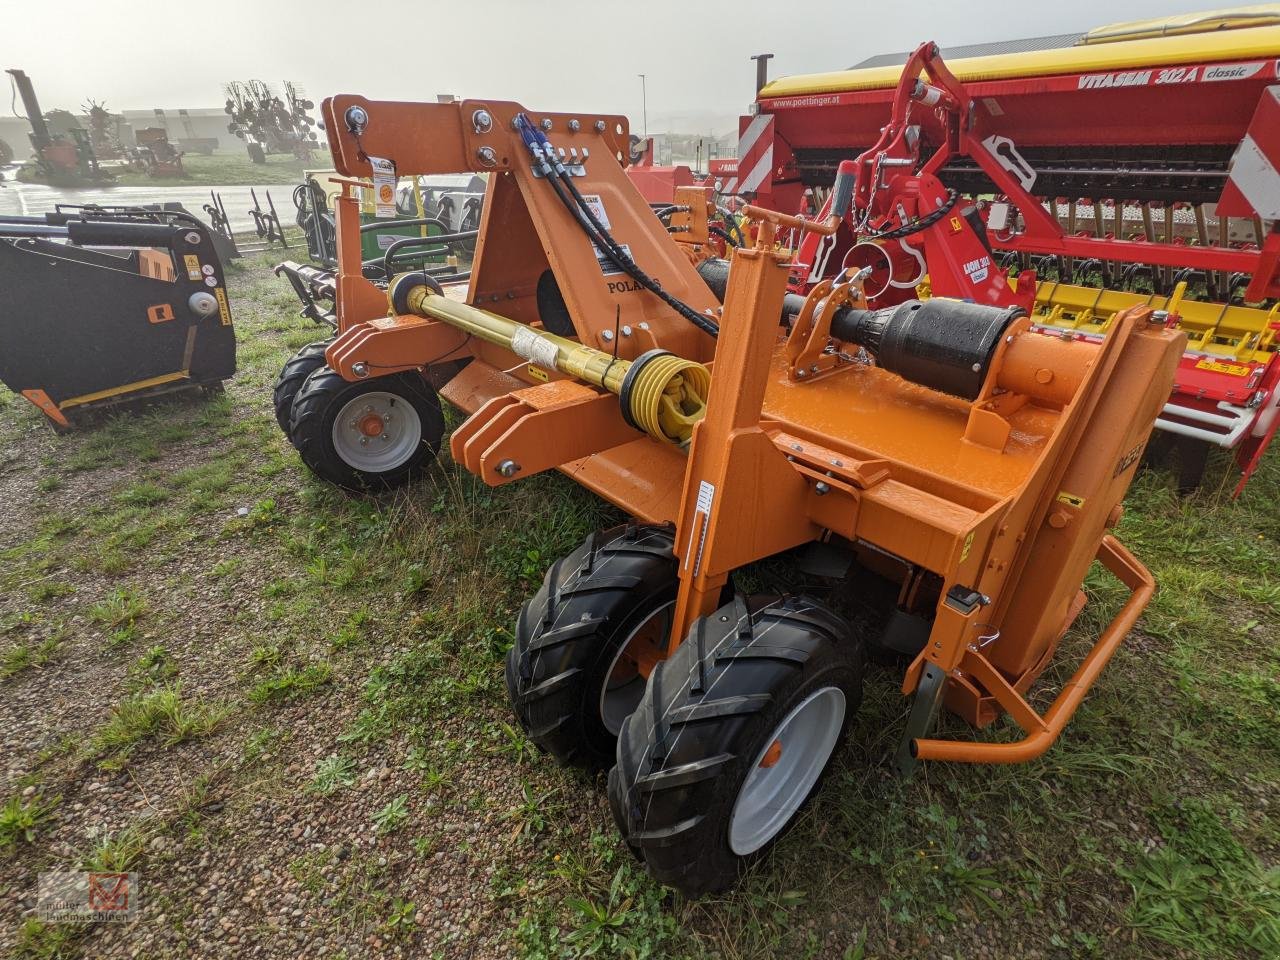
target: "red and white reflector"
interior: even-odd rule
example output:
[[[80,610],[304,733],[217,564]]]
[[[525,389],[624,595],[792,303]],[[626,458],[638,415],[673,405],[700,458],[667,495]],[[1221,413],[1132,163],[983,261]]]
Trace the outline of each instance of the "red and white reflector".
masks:
[[[1280,84],[1265,88],[1249,126],[1230,163],[1227,182],[1217,206],[1217,213],[1222,216],[1249,217],[1256,215],[1265,220],[1280,220]]]
[[[770,114],[759,114],[754,116],[740,118],[740,136],[738,148],[738,181],[735,193],[742,194],[768,193],[772,184],[771,173],[774,161],[774,117]]]
[[[738,160],[734,158],[717,158],[709,161],[709,172],[714,181],[713,185],[716,193],[728,196],[736,195],[738,182]]]

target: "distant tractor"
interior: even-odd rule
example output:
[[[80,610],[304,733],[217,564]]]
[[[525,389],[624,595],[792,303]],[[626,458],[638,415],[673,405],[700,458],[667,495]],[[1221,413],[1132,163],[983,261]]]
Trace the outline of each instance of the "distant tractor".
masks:
[[[88,132],[81,129],[72,115],[65,111],[52,111],[48,120],[41,110],[30,79],[21,69],[8,69],[32,129],[29,137],[34,153],[34,174],[36,179],[53,184],[72,186],[109,179],[109,175],[100,169]]]

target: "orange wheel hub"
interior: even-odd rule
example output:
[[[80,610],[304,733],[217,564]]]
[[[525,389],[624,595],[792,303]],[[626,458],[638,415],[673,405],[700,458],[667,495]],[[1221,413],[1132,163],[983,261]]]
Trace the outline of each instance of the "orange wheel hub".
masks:
[[[782,745],[781,740],[774,740],[767,749],[760,761],[759,766],[766,769],[771,768],[777,764],[781,757],[782,753]]]

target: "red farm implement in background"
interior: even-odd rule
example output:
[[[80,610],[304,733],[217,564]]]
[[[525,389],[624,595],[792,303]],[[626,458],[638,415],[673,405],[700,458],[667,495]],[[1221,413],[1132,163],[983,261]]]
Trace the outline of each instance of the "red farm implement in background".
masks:
[[[1156,424],[1177,437],[1183,450],[1184,486],[1193,484],[1209,443],[1235,450],[1242,489],[1280,424],[1280,362],[1276,352],[1280,307],[1280,5],[1102,28],[1065,47],[956,60],[948,66],[933,43],[921,45],[901,67],[894,65],[780,79],[760,89],[754,114],[741,120],[736,192],[762,206],[791,211],[820,205],[819,220],[838,213],[841,227],[829,237],[814,230],[793,238],[800,251],[792,285],[804,292],[850,268],[863,271],[872,306],[887,306],[924,294],[1029,308],[1043,330],[1067,336],[1099,340],[1122,309],[1142,303],[1167,311],[1189,334],[1173,394]]]

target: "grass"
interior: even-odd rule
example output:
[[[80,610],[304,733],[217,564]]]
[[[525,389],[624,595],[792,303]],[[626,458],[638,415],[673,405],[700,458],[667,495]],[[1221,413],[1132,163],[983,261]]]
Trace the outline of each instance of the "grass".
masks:
[[[1161,834],[1162,844],[1150,853],[1138,851],[1131,866],[1121,867],[1120,874],[1131,883],[1134,901],[1131,914],[1135,926],[1168,943],[1208,956],[1225,947],[1237,952],[1255,951],[1260,956],[1280,956],[1280,868],[1266,869],[1241,845],[1210,802],[1194,799],[1186,802],[1172,801],[1152,812]]]
[[[321,795],[328,795],[341,788],[353,786],[356,781],[354,761],[348,757],[332,754],[317,763],[315,775],[309,789]]]
[[[36,643],[21,641],[7,648],[0,656],[0,679],[11,677],[28,670],[43,666],[49,662],[61,643],[61,636],[53,636]]]
[[[150,837],[149,831],[142,825],[132,824],[114,833],[100,836],[86,854],[82,857],[80,865],[83,870],[99,872],[127,872],[133,868],[141,858]]]
[[[47,923],[35,918],[23,920],[18,929],[15,957],[33,960],[62,960],[79,955],[79,942],[84,930],[80,925],[69,923]]]
[[[0,810],[0,852],[21,843],[29,844],[35,842],[40,826],[48,820],[53,809],[57,804],[57,798],[46,800],[38,794],[30,797],[24,797],[16,794],[9,797]]]
[[[141,741],[151,739],[163,746],[170,746],[191,739],[207,736],[219,727],[228,715],[222,706],[184,699],[180,684],[175,683],[128,697],[119,703],[108,720],[92,739],[91,746],[95,753],[126,753]]]
[[[90,606],[89,617],[105,630],[112,631],[131,626],[149,611],[149,603],[145,597],[135,590],[125,587],[114,589],[103,601]]]
[[[378,833],[383,834],[391,833],[403,825],[410,815],[407,807],[408,795],[401,794],[390,801],[372,816],[372,821]]]
[[[332,666],[324,661],[307,665],[303,667],[289,667],[276,673],[272,676],[257,683],[249,690],[248,697],[253,704],[264,704],[295,699],[312,693],[332,680]],[[275,650],[273,663],[278,661],[279,653]],[[268,650],[265,655],[270,661],[272,652]]]
[[[52,794],[68,795],[58,777],[89,753],[103,764],[184,761],[197,769],[178,796],[156,797],[175,829],[217,858],[244,857],[245,806],[314,818],[316,840],[329,813],[359,823],[387,859],[291,845],[285,859],[308,897],[303,907],[329,928],[370,930],[417,947],[435,934],[413,918],[436,915],[429,889],[443,853],[476,873],[449,890],[481,911],[496,954],[526,957],[839,958],[1010,956],[1138,958],[1262,958],[1276,955],[1280,730],[1280,455],[1273,453],[1239,502],[1227,499],[1233,477],[1224,456],[1211,457],[1206,487],[1182,500],[1162,470],[1139,474],[1117,534],[1153,570],[1161,590],[1059,741],[1042,759],[1014,768],[927,764],[909,781],[890,776],[883,759],[894,750],[905,715],[900,670],[871,666],[862,709],[820,795],[766,859],[731,893],[690,904],[652,882],[617,839],[599,782],[557,767],[533,749],[510,714],[501,671],[517,611],[552,562],[619,515],[564,477],[546,474],[493,490],[446,462],[414,489],[372,500],[348,497],[310,479],[271,423],[265,400],[287,352],[317,337],[267,270],[268,258],[231,268],[237,322],[247,349],[226,397],[207,403],[163,404],[54,441],[33,470],[63,485],[42,484],[30,528],[0,551],[0,668],[8,692],[27,696],[72,663],[103,678],[97,728],[55,731],[39,762]],[[1096,569],[1086,581],[1089,604],[1042,681],[1039,703],[1064,681],[1123,598],[1123,589]],[[26,869],[51,855],[48,812],[8,847]],[[0,440],[35,436],[33,415],[21,401],[0,409]],[[52,927],[14,927],[31,952],[59,950]],[[95,839],[107,862],[128,862],[131,835]],[[484,826],[464,835],[441,826],[457,816]],[[1014,731],[1004,720],[977,736],[1008,740]],[[359,778],[373,769],[389,771],[367,790]],[[976,735],[944,716],[947,735]],[[43,582],[73,591],[36,598]],[[228,780],[195,781],[227,764]]]

